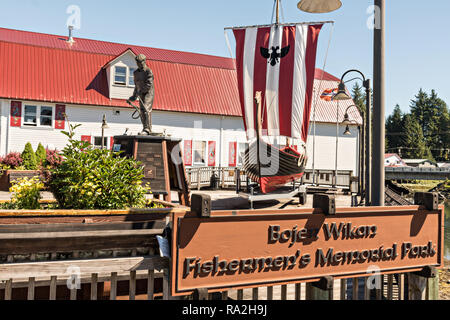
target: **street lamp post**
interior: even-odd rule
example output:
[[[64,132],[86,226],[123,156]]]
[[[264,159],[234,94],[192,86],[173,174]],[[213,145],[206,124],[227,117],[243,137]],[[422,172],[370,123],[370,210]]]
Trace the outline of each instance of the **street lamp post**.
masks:
[[[364,150],[364,118],[362,126],[354,120],[350,120],[349,113],[348,115],[348,110],[353,107],[357,108],[359,113],[359,108],[355,105],[350,105],[352,106],[347,107],[342,124],[347,126],[344,133],[342,133],[346,136],[352,135],[349,125],[354,124],[358,125],[358,137],[359,141],[358,154],[359,163],[358,170],[359,181],[358,186],[358,195],[362,197],[363,193],[364,179],[364,155],[365,157]]]
[[[346,75],[352,72],[357,72],[362,76],[363,80],[363,85],[365,89],[366,95],[366,108],[364,125],[365,145],[365,164],[364,168],[365,176],[365,205],[367,206],[371,205],[371,139],[371,94],[370,79],[366,79],[364,74],[358,70],[353,69],[344,73],[342,77],[339,85],[339,89],[338,93],[334,96],[333,100],[348,100],[353,99],[347,94],[344,79]]]
[[[374,81],[374,107],[373,111],[374,115],[373,129],[374,139],[372,166],[373,173],[372,190],[373,194],[372,203],[375,206],[385,206],[385,169],[384,164],[385,142],[385,0],[375,0],[375,6],[379,13],[375,17],[379,22],[375,23],[374,36],[374,71],[373,75]]]

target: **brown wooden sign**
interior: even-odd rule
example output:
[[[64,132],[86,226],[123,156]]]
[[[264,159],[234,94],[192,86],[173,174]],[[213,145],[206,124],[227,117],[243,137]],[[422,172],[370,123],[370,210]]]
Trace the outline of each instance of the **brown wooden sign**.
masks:
[[[212,212],[210,218],[199,218],[192,214],[173,213],[172,264],[172,295],[184,295],[192,293],[195,289],[206,288],[211,292],[226,290],[232,288],[243,288],[299,282],[319,281],[321,277],[330,276],[340,279],[371,275],[375,270],[383,274],[420,271],[425,266],[443,267],[444,208],[434,211],[427,211],[424,207],[409,206],[407,207],[375,207],[337,209],[336,215],[324,215],[320,209],[241,211]]]

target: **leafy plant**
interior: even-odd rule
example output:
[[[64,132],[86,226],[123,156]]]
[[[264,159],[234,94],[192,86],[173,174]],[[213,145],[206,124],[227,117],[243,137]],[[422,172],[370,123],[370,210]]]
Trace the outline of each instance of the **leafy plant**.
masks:
[[[40,191],[44,188],[44,184],[36,176],[30,179],[25,177],[14,181],[9,191],[13,193],[11,203],[15,208],[20,209],[40,209],[40,205],[39,201],[41,198]]]
[[[14,169],[23,165],[23,160],[21,154],[17,152],[11,152],[4,157],[1,162],[3,165],[8,167],[8,169]]]
[[[142,164],[133,159],[122,157],[117,153],[109,150],[95,149],[87,142],[74,139],[75,129],[80,126],[69,124],[70,132],[63,132],[70,140],[61,153],[63,160],[61,164],[50,169],[51,176],[48,182],[49,188],[53,193],[61,208],[68,209],[123,209],[131,207],[145,207],[146,202],[145,197],[147,189],[142,186],[143,172]]]
[[[37,170],[37,162],[36,155],[32,148],[31,143],[28,142],[25,146],[25,148],[21,156],[23,160],[23,165],[25,166],[26,170]]]
[[[58,166],[62,163],[63,159],[63,158],[57,150],[51,150],[47,149],[46,152],[46,159],[44,163],[45,166],[47,167],[54,168]]]
[[[45,149],[41,143],[40,142],[36,151],[36,157],[37,163],[38,165],[42,165],[46,159],[47,157],[46,149]]]

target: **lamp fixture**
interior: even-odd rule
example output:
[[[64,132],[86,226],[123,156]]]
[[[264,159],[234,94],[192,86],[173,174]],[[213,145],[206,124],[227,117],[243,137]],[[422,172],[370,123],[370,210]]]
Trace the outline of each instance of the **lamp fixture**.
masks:
[[[309,13],[328,13],[334,11],[338,9],[342,6],[342,2],[339,0],[301,0],[298,4],[297,6],[299,10]]]

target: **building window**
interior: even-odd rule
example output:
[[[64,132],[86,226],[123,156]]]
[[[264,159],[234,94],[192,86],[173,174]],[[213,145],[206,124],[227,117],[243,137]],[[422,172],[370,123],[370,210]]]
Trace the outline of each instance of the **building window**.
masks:
[[[102,145],[102,137],[94,137],[94,142],[93,147],[96,149],[101,149]],[[104,145],[104,149],[105,147],[107,150],[108,146],[107,144],[108,140],[107,137],[104,137],[104,142],[103,140]]]
[[[194,141],[193,146],[193,159],[194,165],[206,165],[206,160],[205,162],[206,156],[206,142],[204,141]]]
[[[115,69],[115,79],[114,83],[120,85],[126,85],[127,75],[127,67],[122,67],[116,66]]]
[[[248,149],[249,145],[248,143],[239,143],[238,150],[238,165],[241,166],[244,164],[245,151]]]
[[[24,110],[24,125],[27,126],[37,126],[37,106],[25,105]]]
[[[24,123],[23,121],[24,126],[30,126],[39,127],[37,126],[46,127],[53,127],[53,107],[47,106],[25,105],[24,108]]]
[[[134,79],[134,73],[136,69],[137,68],[129,68],[128,85],[131,86],[135,86]]]
[[[53,110],[52,107],[42,106],[40,109],[40,124],[41,126],[45,126],[52,127]]]

